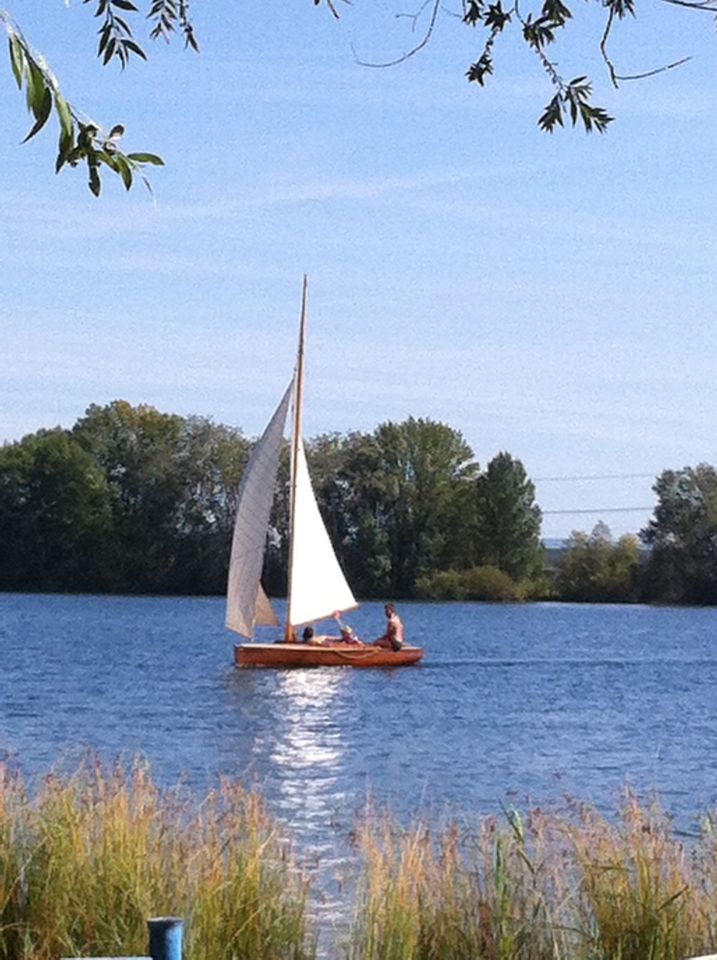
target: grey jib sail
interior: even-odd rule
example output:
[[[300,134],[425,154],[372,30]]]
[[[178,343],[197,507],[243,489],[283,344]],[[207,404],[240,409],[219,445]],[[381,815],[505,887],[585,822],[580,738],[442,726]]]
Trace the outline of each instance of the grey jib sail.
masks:
[[[271,509],[286,419],[294,382],[293,377],[268,426],[254,448],[244,472],[239,492],[228,579],[226,621],[227,627],[248,638],[252,637],[256,623],[274,625],[278,622],[268,600],[262,591],[260,583]]]

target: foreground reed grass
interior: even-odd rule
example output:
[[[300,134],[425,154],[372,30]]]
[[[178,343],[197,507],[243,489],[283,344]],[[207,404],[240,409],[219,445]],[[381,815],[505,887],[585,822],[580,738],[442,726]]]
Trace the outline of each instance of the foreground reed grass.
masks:
[[[353,927],[346,953],[349,960],[677,960],[714,951],[717,946],[717,838],[708,819],[701,836],[687,850],[658,805],[643,805],[628,795],[616,819],[607,819],[591,807],[574,804],[557,816],[534,810],[523,819],[511,810],[502,819],[486,818],[474,830],[462,832],[455,824],[433,836],[422,823],[403,831],[393,824],[363,823],[357,840],[364,864]]]
[[[307,885],[256,794],[224,781],[199,804],[184,789],[162,790],[154,783],[147,765],[136,760],[127,771],[121,764],[110,770],[88,761],[72,774],[46,776],[39,790],[30,795],[18,774],[0,770],[0,960],[57,960],[60,956],[143,955],[146,951],[146,919],[153,915],[180,915],[186,919],[186,960],[304,960],[314,954],[306,926]]]
[[[573,803],[559,814],[540,811],[486,818],[470,830],[453,824],[435,834],[418,822],[407,830],[369,813],[357,832],[360,860],[354,919],[343,954],[346,960],[677,960],[714,951],[717,944],[717,836],[710,818],[704,820],[700,835],[685,845],[660,807],[627,796],[618,815],[609,819],[592,807]],[[146,763],[109,768],[87,761],[72,773],[46,776],[37,790],[28,791],[18,775],[0,767],[0,960],[56,960],[61,956],[142,955],[146,948],[146,919],[151,915],[178,914],[186,920],[185,960],[309,960],[317,952],[307,924],[308,885],[256,793],[224,780],[199,803],[184,789],[163,790],[154,783]]]

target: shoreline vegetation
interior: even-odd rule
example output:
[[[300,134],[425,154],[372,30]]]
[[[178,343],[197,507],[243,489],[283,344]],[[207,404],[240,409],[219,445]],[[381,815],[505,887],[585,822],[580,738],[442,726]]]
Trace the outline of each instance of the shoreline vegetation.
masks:
[[[410,417],[400,423],[384,422],[370,433],[325,434],[305,444],[317,500],[340,563],[356,595],[364,599],[517,601],[548,600],[698,604],[717,604],[717,471],[707,464],[664,471],[654,482],[657,503],[653,516],[638,536],[626,535],[615,542],[606,524],[598,523],[591,532],[574,531],[562,550],[547,550],[540,541],[542,515],[533,484],[520,459],[501,451],[483,468],[460,433],[444,423]],[[238,489],[252,443],[240,431],[200,417],[181,417],[119,400],[103,406],[92,405],[71,429],[42,429],[0,449],[0,591],[189,595],[224,594]],[[280,466],[263,573],[264,590],[271,596],[286,595],[289,464],[285,455]]]
[[[678,960],[712,951],[717,943],[717,838],[712,817],[703,817],[698,834],[687,842],[655,801],[645,802],[626,792],[619,810],[611,818],[590,805],[568,800],[558,812],[504,810],[501,815],[436,827],[417,821],[404,828],[374,809],[363,814],[353,834],[356,880],[346,938],[329,953],[329,960]],[[311,883],[282,827],[267,814],[258,792],[225,779],[201,798],[184,787],[160,788],[143,759],[107,767],[91,756],[70,770],[50,772],[30,791],[19,774],[4,766],[0,772],[0,957],[4,960],[55,960],[60,956],[142,955],[149,915],[182,915],[186,926],[185,960],[312,960],[317,954],[317,931],[310,920]]]
[[[186,959],[226,960],[227,956],[305,959],[313,955],[306,919],[308,884],[257,794],[224,779],[200,801],[184,788],[162,789],[154,782],[148,765],[141,760],[109,768],[90,758],[69,772],[59,770],[46,775],[31,792],[19,774],[5,767],[0,769],[0,959],[5,960],[55,960],[59,957],[144,955],[146,948],[146,919],[158,915],[181,915],[187,919]]]

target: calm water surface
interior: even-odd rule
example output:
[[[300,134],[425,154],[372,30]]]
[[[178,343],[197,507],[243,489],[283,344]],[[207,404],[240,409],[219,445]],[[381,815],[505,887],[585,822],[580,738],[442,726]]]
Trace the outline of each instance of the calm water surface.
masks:
[[[232,665],[233,636],[223,629],[224,602],[218,599],[72,597],[0,594],[0,755],[13,757],[30,776],[45,771],[64,751],[85,743],[113,760],[121,751],[146,754],[158,779],[171,784],[183,773],[202,790],[222,772],[259,784],[272,809],[307,849],[329,858],[369,796],[404,816],[417,810],[454,814],[494,813],[506,802],[550,803],[569,793],[613,810],[621,786],[659,791],[664,804],[684,822],[717,803],[717,609],[682,609],[617,606],[555,605],[400,604],[409,639],[426,648],[422,666],[392,670],[236,670]],[[383,625],[381,605],[367,604],[349,618],[361,636],[377,636]]]

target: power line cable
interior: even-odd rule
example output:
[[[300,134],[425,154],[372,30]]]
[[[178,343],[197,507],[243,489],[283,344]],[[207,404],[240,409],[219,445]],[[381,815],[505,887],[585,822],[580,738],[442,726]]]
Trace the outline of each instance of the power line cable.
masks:
[[[533,482],[555,482],[572,481],[589,480],[587,481],[600,480],[629,479],[654,479],[658,474],[648,473],[626,473],[624,474],[590,475],[558,476],[550,476],[533,478]]]
[[[592,514],[620,513],[651,512],[654,510],[654,506],[644,506],[641,507],[590,508],[546,510],[541,511],[543,516],[550,515]]]

